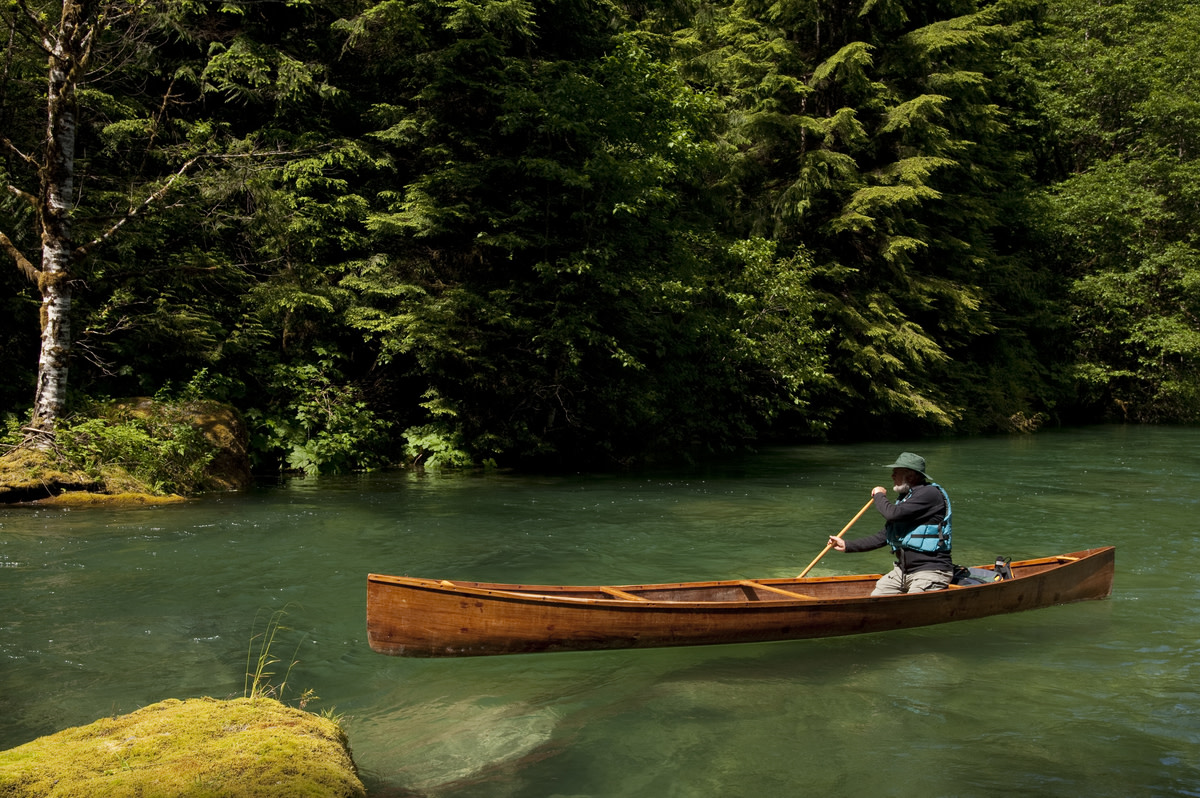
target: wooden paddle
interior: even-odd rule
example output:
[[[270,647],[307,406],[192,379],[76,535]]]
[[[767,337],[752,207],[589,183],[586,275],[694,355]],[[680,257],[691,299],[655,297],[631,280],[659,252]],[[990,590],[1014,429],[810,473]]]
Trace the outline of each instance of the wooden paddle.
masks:
[[[873,496],[863,507],[835,537],[840,538],[851,528],[874,503]],[[797,578],[803,578],[823,557],[832,547],[832,543],[827,543],[823,551],[799,574]]]

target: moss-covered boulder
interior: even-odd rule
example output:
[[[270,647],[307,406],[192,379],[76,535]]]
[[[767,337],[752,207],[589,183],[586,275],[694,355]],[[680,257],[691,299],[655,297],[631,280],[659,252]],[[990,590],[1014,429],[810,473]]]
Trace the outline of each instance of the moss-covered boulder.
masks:
[[[215,452],[205,470],[200,488],[204,490],[240,490],[249,487],[252,481],[249,457],[249,436],[241,416],[233,406],[211,400],[198,400],[170,405],[170,412],[198,429]],[[115,402],[114,406],[118,413],[148,419],[164,413],[164,405],[150,398],[143,397]]]
[[[51,451],[23,448],[16,448],[0,456],[0,503],[8,503],[38,500],[67,491],[97,491],[103,488],[102,481],[80,470],[67,465]]]
[[[7,798],[81,798],[137,796],[162,796],[264,798],[319,796],[366,796],[365,789],[357,775],[344,732],[334,721],[292,708],[268,698],[220,700],[207,698],[185,700],[170,699],[120,717],[102,719],[86,726],[74,727],[0,753],[0,796]]]
[[[253,481],[251,471],[249,451],[249,434],[241,415],[232,406],[212,401],[193,402],[189,407],[192,411],[192,423],[200,429],[209,443],[215,448],[216,452],[205,471],[203,487],[207,490],[243,490],[250,487]]]

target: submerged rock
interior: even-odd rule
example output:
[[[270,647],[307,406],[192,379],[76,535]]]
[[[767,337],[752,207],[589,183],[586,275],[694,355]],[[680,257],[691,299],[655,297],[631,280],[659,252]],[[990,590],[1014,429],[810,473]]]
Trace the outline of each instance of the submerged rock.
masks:
[[[357,774],[345,734],[335,721],[291,708],[269,698],[221,700],[204,698],[185,700],[170,699],[124,715],[65,730],[0,753],[0,795],[16,798],[123,796],[233,796],[240,798],[276,798],[280,796],[366,796],[365,789]]]

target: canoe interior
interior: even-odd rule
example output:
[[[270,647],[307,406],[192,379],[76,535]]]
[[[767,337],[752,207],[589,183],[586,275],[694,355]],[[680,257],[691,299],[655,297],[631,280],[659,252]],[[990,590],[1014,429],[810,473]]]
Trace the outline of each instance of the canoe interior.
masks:
[[[583,586],[511,584],[453,580],[414,579],[373,574],[368,578],[379,581],[422,586],[432,589],[448,589],[517,594],[531,598],[566,599],[618,602],[640,599],[655,602],[742,602],[849,599],[869,596],[881,574],[867,574],[847,576],[792,578],[772,578],[641,585]],[[1014,578],[1021,578],[1044,572],[1079,559],[1077,553],[1022,561],[1012,563]],[[994,564],[976,567],[994,572]],[[970,588],[954,586],[956,590]]]

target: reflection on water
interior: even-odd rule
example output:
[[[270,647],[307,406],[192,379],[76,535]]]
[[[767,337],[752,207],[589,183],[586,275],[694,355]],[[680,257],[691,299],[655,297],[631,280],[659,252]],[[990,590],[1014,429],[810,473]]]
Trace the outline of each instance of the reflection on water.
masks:
[[[171,697],[241,695],[251,637],[270,613],[286,611],[276,653],[296,662],[288,683],[322,697],[308,708],[340,713],[372,794],[451,797],[753,795],[767,790],[840,795],[1200,795],[1200,653],[1200,548],[1195,523],[1200,493],[1200,429],[1111,427],[1016,438],[777,449],[719,466],[602,476],[428,475],[393,474],[297,481],[244,494],[208,497],[184,506],[119,510],[0,509],[0,747]],[[853,515],[901,448],[919,451],[954,499],[956,560],[967,565],[1116,544],[1118,571],[1113,599],[971,622],[871,636],[754,645],[443,660],[409,660],[372,654],[364,640],[365,575],[370,572],[509,582],[625,583],[795,575]],[[813,573],[876,572],[888,567],[885,553],[825,556]],[[879,522],[869,513],[850,536],[872,532]]]

